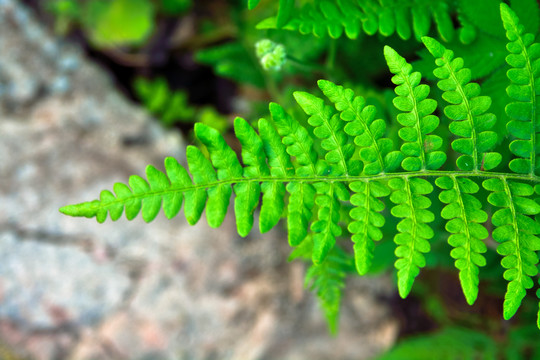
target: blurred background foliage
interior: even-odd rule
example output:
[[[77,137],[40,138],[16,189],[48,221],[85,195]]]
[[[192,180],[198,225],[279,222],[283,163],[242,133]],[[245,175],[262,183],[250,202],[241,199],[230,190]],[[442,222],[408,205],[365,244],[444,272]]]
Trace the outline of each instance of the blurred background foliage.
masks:
[[[304,90],[316,93],[316,79],[325,78],[353,89],[378,108],[378,116],[387,120],[390,138],[397,139],[395,110],[391,104],[393,93],[382,50],[386,43],[408,58],[427,79],[433,80],[433,59],[418,41],[417,23],[408,24],[409,30],[384,19],[394,1],[366,1],[376,5],[361,24],[345,23],[335,16],[340,10],[331,1],[215,0],[47,0],[42,2],[30,1],[52,25],[58,34],[81,44],[90,55],[110,69],[120,88],[132,99],[140,102],[162,125],[182,131],[194,142],[190,133],[194,122],[203,122],[216,128],[225,135],[230,131],[234,115],[239,115],[254,123],[267,113],[268,101],[276,101],[295,114],[299,109],[293,105],[292,91]],[[422,273],[408,300],[389,299],[402,320],[401,339],[397,347],[379,359],[540,359],[539,333],[520,323],[537,310],[532,296],[528,296],[519,316],[508,322],[499,319],[505,286],[494,244],[488,244],[487,265],[481,272],[480,296],[474,307],[469,307],[462,296],[451,258],[446,255],[450,249],[444,236],[433,239],[431,252],[426,257],[431,270]],[[491,111],[502,115],[507,101],[505,89],[505,38],[497,9],[500,1],[492,0],[473,1],[463,0],[429,2],[417,0],[410,2],[418,8],[431,6],[427,24],[422,31],[443,41],[471,68],[473,78],[482,83],[484,95],[490,95],[494,100]],[[510,1],[529,32],[538,33],[539,19],[537,2],[533,0]],[[377,244],[375,257],[381,260],[372,268],[372,273],[393,272],[393,239],[383,239]],[[385,227],[394,228],[397,222],[389,216]],[[433,96],[440,101],[441,95],[436,86],[432,86]],[[504,121],[498,121],[498,130],[505,132]],[[445,139],[449,139],[451,133],[439,133]],[[440,120],[448,122],[441,111]],[[378,12],[381,16],[369,18]]]

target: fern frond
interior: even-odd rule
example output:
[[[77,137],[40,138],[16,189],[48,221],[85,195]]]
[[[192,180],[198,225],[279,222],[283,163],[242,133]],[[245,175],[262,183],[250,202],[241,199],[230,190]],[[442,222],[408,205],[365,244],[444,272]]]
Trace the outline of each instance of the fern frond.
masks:
[[[303,34],[313,34],[319,37],[324,37],[328,35],[333,38],[339,38],[344,34],[351,39],[356,39],[359,35],[361,30],[370,36],[379,33],[384,36],[390,36],[396,33],[404,40],[409,39],[413,33],[418,40],[423,36],[427,35],[433,23],[434,23],[442,39],[446,41],[452,40],[455,30],[451,20],[450,11],[447,0],[424,1],[420,0],[405,2],[398,0],[340,0],[336,1],[320,0],[312,3],[310,2],[291,13],[288,7],[286,13],[291,16],[284,22],[281,7],[276,17],[269,18],[258,24],[257,28],[261,29],[280,28],[297,31]]]
[[[392,204],[390,213],[399,220],[394,238],[399,294],[404,297],[409,293],[416,277],[426,264],[424,254],[430,251],[430,239],[435,236],[431,224],[436,217],[430,207],[435,194],[444,205],[440,216],[447,220],[446,228],[465,297],[470,304],[477,298],[479,268],[485,264],[483,240],[488,237],[486,208],[477,198],[479,180],[489,193],[488,202],[499,209],[492,216],[492,238],[497,241],[508,286],[504,304],[504,316],[507,320],[515,313],[537,274],[540,226],[540,203],[532,199],[534,185],[540,194],[540,176],[535,173],[537,124],[531,103],[536,104],[538,63],[537,47],[528,36],[522,36],[517,18],[503,4],[502,11],[511,41],[509,47],[511,64],[509,93],[521,95],[507,110],[512,119],[507,128],[517,139],[510,146],[518,157],[510,163],[511,172],[486,171],[498,163],[498,155],[492,155],[493,135],[490,130],[495,118],[488,114],[489,100],[481,96],[479,86],[470,82],[470,74],[459,59],[441,45],[429,39],[423,39],[436,58],[443,98],[449,102],[446,111],[453,120],[448,127],[458,138],[452,142],[453,148],[468,157],[457,161],[458,170],[441,170],[447,155],[441,151],[442,139],[432,134],[440,124],[433,112],[438,104],[428,97],[431,88],[421,83],[421,75],[391,48],[385,47],[385,55],[396,86],[394,104],[398,110],[399,136],[403,141],[398,151],[387,137],[384,120],[374,118],[376,111],[352,91],[327,81],[319,81],[319,87],[334,106],[326,105],[323,98],[304,92],[295,93],[295,98],[308,117],[309,131],[275,102],[269,105],[271,120],[259,119],[257,132],[246,120],[236,118],[233,129],[241,145],[241,161],[217,131],[201,124],[195,125],[195,135],[208,150],[209,159],[197,147],[189,146],[186,152],[188,171],[173,158],[165,159],[165,174],[151,166],[147,167],[146,180],[139,176],[131,176],[127,184],[114,184],[113,192],[104,190],[98,200],[61,208],[62,213],[74,216],[96,217],[97,221],[118,220],[124,211],[129,220],[141,213],[144,221],[152,221],[162,208],[168,218],[176,216],[184,201],[186,218],[190,224],[196,223],[205,209],[208,224],[215,227],[223,222],[233,193],[238,234],[246,236],[253,226],[254,213],[263,194],[259,227],[262,232],[269,231],[286,211],[289,243],[296,248],[295,256],[311,258],[316,276],[315,286],[324,302],[330,323],[334,322],[343,284],[343,270],[353,265],[347,254],[342,254],[339,242],[346,226],[352,235],[356,270],[364,275],[372,264],[374,243],[383,237],[384,203],[388,197]],[[348,217],[344,211],[351,202],[352,206]],[[516,50],[521,38],[524,45]]]
[[[239,41],[235,41],[200,50],[196,54],[195,58],[198,62],[212,67],[217,75],[230,79],[242,84],[248,84],[260,88],[265,88],[265,80],[260,67],[250,53],[244,44]]]
[[[392,349],[388,352],[376,358],[376,360],[430,360],[436,357],[440,359],[451,360],[475,359],[476,360],[494,360],[500,352],[496,342],[488,336],[478,331],[463,328],[453,327],[449,327],[432,334],[417,336],[406,339],[399,343]]]
[[[137,94],[149,112],[159,117],[162,123],[166,125],[171,125],[177,122],[195,122],[196,109],[188,104],[188,95],[183,91],[175,91],[171,89],[164,78],[158,78],[154,80],[148,80],[139,76],[134,83],[134,88]]]

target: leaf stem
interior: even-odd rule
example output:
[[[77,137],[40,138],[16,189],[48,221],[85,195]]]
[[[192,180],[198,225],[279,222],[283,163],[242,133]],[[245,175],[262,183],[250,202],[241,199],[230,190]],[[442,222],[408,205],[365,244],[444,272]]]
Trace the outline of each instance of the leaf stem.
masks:
[[[452,171],[429,170],[424,171],[393,173],[384,173],[377,175],[320,176],[316,175],[303,177],[293,175],[281,177],[264,176],[251,178],[233,178],[215,181],[204,184],[194,184],[190,186],[180,187],[171,187],[167,189],[153,191],[141,194],[134,194],[130,198],[121,199],[115,198],[115,200],[107,202],[97,202],[93,205],[97,208],[109,207],[112,204],[117,204],[124,203],[133,199],[141,199],[154,197],[176,192],[187,192],[249,181],[258,182],[279,182],[283,183],[296,182],[312,183],[321,182],[343,182],[348,183],[356,181],[370,182],[376,180],[388,180],[393,178],[432,177],[448,176],[452,177],[467,177],[483,179],[496,178],[505,182],[508,180],[516,180],[540,183],[540,176],[525,174],[504,173],[481,171],[462,171],[458,172]],[[65,213],[70,208],[78,205],[68,205],[60,210]]]

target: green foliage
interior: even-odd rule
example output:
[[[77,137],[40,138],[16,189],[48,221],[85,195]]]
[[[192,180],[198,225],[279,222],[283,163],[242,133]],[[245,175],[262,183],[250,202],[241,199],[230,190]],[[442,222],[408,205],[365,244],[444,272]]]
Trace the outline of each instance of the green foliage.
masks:
[[[212,66],[217,74],[223,77],[231,79],[241,83],[246,83],[262,89],[265,85],[265,80],[261,73],[257,68],[256,61],[243,45],[239,42],[231,42],[220,45],[199,51],[196,55],[196,60],[201,63]]]
[[[432,360],[436,354],[437,359],[446,360],[477,359],[475,360],[493,360],[497,359],[497,349],[496,342],[487,336],[479,332],[460,328],[446,328],[446,329],[430,335],[406,339],[389,352],[377,358],[377,360],[400,360],[404,359],[413,360]]]
[[[491,99],[486,96],[480,96],[480,85],[470,82],[471,72],[468,68],[464,68],[464,62],[462,58],[455,58],[452,51],[448,50],[434,39],[424,37],[423,42],[435,58],[438,66],[433,73],[439,80],[437,85],[443,92],[442,98],[450,105],[445,106],[444,111],[445,115],[453,121],[448,128],[455,135],[459,137],[452,142],[452,148],[457,152],[463,154],[457,160],[457,167],[462,170],[490,170],[496,167],[502,159],[500,154],[488,151],[493,149],[497,141],[497,134],[490,130],[496,122],[496,116],[486,112],[491,104]]]
[[[110,1],[98,0],[92,0],[85,4],[84,10],[85,15],[82,19],[83,26],[91,41],[98,47],[111,47],[127,45],[141,45],[150,35],[154,27],[153,19],[155,10],[153,4],[147,0],[114,0]]]
[[[187,123],[192,124],[197,122],[208,125],[222,133],[226,132],[230,125],[227,119],[221,115],[213,108],[209,106],[198,108],[193,106],[188,103],[188,96],[186,92],[182,91],[172,91],[164,78],[157,78],[153,80],[148,80],[139,76],[134,83],[134,90],[148,111],[159,119],[162,124],[166,126],[170,126],[179,123]]]
[[[452,360],[472,359],[479,360],[494,360],[499,359],[514,360],[537,359],[540,354],[540,347],[538,343],[538,331],[532,326],[509,328],[505,337],[497,336],[491,336],[480,331],[458,327],[447,327],[430,334],[405,338],[392,349],[383,355],[376,358],[376,360],[429,360],[433,359],[435,353],[437,359]]]
[[[370,36],[379,33],[384,36],[391,36],[396,32],[401,39],[408,40],[413,34],[418,39],[428,34],[433,22],[443,40],[450,41],[453,37],[455,32],[450,15],[449,4],[447,0],[426,1],[418,0],[407,2],[396,0],[341,0],[336,2],[327,0],[321,0],[313,2],[308,2],[299,9],[291,10],[291,1],[280,1],[280,5],[277,16],[264,20],[257,27],[261,29],[278,28],[298,31],[304,34],[313,34],[319,37],[329,36],[333,38],[339,38],[344,34],[351,39],[357,39],[362,31]],[[281,3],[288,3],[283,7]]]
[[[270,120],[260,119],[255,125],[237,117],[233,130],[241,146],[240,159],[218,131],[201,123],[195,125],[195,135],[208,152],[191,145],[186,150],[188,171],[173,158],[165,159],[165,174],[150,165],[146,170],[147,181],[139,176],[131,176],[127,184],[115,184],[112,191],[104,190],[98,200],[64,207],[60,211],[71,216],[94,217],[100,222],[119,219],[124,211],[128,220],[141,213],[145,222],[154,219],[162,208],[168,219],[177,216],[183,203],[185,216],[190,225],[196,223],[205,211],[208,224],[213,227],[220,226],[226,216],[232,195],[238,233],[244,237],[251,231],[260,200],[259,230],[264,233],[274,227],[285,212],[289,244],[296,248],[292,256],[312,260],[306,280],[317,293],[332,331],[336,330],[341,294],[347,274],[353,266],[360,275],[368,273],[373,263],[376,245],[386,234],[394,236],[398,292],[406,298],[435,243],[435,231],[444,224],[464,295],[469,304],[473,304],[479,295],[479,271],[489,260],[486,243],[491,235],[501,260],[507,287],[503,308],[504,318],[509,320],[515,314],[537,274],[540,226],[539,178],[537,106],[540,47],[524,29],[514,11],[502,3],[499,9],[508,41],[508,94],[511,100],[506,104],[508,140],[496,125],[497,118],[489,111],[492,101],[473,80],[472,72],[463,59],[434,39],[426,36],[432,16],[447,41],[453,29],[442,1],[412,7],[376,7],[377,2],[359,1],[362,15],[346,17],[344,21],[361,21],[365,32],[374,26],[365,9],[372,5],[377,25],[372,30],[388,36],[395,31],[405,39],[407,22],[395,14],[411,10],[413,17],[413,30],[435,60],[434,74],[444,105],[437,110],[438,102],[430,97],[430,86],[421,83],[422,75],[390,46],[384,47],[384,55],[395,85],[395,121],[388,123],[378,117],[381,112],[352,90],[326,80],[317,82],[323,96],[307,91],[297,91],[292,95],[306,116],[293,115],[274,102],[269,105]],[[262,87],[265,82],[240,43],[229,43],[199,54],[200,61],[215,65],[224,75]],[[460,21],[482,33],[496,24],[487,1],[481,4],[465,5]],[[492,346],[485,338],[468,335],[461,330],[449,330],[450,335],[470,345],[454,358],[465,358],[467,351]],[[305,27],[305,31],[322,35],[322,30],[337,38],[343,30],[351,37],[360,31],[347,22],[341,29],[318,19],[319,29]],[[328,1],[314,2],[327,15],[350,2],[343,0],[334,5]],[[283,27],[291,26],[297,14],[290,11],[290,2],[282,1],[279,9],[289,21]],[[474,22],[469,18],[473,10],[487,5],[485,19]],[[351,235],[354,257],[341,245]],[[271,43],[259,50],[264,56],[276,49]],[[393,9],[393,26],[387,21],[388,9]],[[505,140],[512,154],[503,156]],[[437,115],[443,113],[450,121],[441,122]],[[504,114],[498,114],[499,122],[506,122]],[[251,0],[248,4],[253,9],[259,2]],[[480,202],[480,194],[485,194],[487,202]],[[226,63],[224,52],[232,56]],[[452,138],[443,142],[444,133]]]
[[[48,0],[47,8],[56,16],[56,30],[65,35],[71,25],[79,24],[93,45],[98,48],[110,48],[126,46],[140,46],[147,42],[155,28],[156,14],[162,14],[172,16],[181,14],[190,8],[193,0],[88,0],[84,1],[64,0]]]
[[[330,333],[334,335],[337,334],[339,314],[342,291],[345,286],[346,273],[350,271],[352,263],[351,256],[337,246],[329,254],[327,260],[320,265],[312,264],[307,271],[305,279],[305,283],[310,289],[316,293],[327,320]]]
[[[433,170],[438,169],[446,162],[446,153],[437,150],[442,146],[442,139],[436,135],[428,135],[439,126],[439,119],[433,113],[437,106],[437,101],[427,98],[431,89],[428,85],[420,84],[421,76],[420,72],[412,72],[412,66],[408,63],[390,47],[386,46],[384,50],[386,60],[391,72],[395,74],[391,81],[397,85],[395,91],[398,96],[393,101],[395,107],[403,113],[397,115],[397,120],[403,127],[399,132],[399,136],[404,142],[401,148],[401,153],[405,156],[401,165],[405,171]]]
[[[248,7],[251,11],[253,9],[259,4],[260,0],[248,0]]]
[[[195,122],[195,117],[196,109],[188,104],[187,94],[182,91],[172,91],[164,78],[158,78],[154,80],[148,80],[144,78],[137,78],[134,84],[134,88],[136,93],[151,114],[158,115],[162,123],[166,125],[171,125],[177,122]]]
[[[182,14],[190,8],[192,4],[192,0],[159,0],[159,5],[161,12],[168,15],[175,15]]]
[[[68,32],[69,28],[74,21],[76,19],[80,17],[81,9],[77,1],[75,0],[52,0],[47,3],[47,10],[55,15],[55,31],[60,34],[64,35]]]
[[[540,92],[540,82],[539,78],[540,68],[540,44],[534,43],[534,34],[525,33],[524,27],[520,23],[515,13],[507,6],[501,6],[501,13],[507,37],[509,41],[507,48],[510,54],[505,58],[511,69],[506,73],[511,83],[507,88],[507,94],[513,101],[506,106],[506,114],[512,119],[507,125],[508,132],[516,138],[510,145],[510,149],[518,158],[510,162],[510,169],[515,172],[535,175],[540,165],[537,155],[539,151],[536,144],[538,131],[538,118],[537,97]]]

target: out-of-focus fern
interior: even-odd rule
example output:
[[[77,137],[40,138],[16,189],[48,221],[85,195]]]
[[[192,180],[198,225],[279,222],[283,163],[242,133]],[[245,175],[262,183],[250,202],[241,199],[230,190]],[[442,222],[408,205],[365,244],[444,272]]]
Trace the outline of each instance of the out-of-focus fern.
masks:
[[[159,117],[160,121],[166,125],[171,125],[177,122],[195,122],[195,117],[196,109],[189,105],[186,92],[180,91],[172,91],[164,78],[158,78],[154,80],[148,80],[144,78],[136,78],[134,85],[135,92],[149,112]]]
[[[280,6],[276,17],[269,18],[263,21],[257,27],[261,29],[278,28],[298,31],[304,34],[313,34],[320,37],[328,35],[333,38],[338,38],[345,34],[348,38],[356,39],[362,31],[369,35],[379,33],[384,36],[390,36],[396,33],[403,39],[409,39],[413,35],[418,39],[428,34],[433,22],[443,40],[450,41],[454,36],[455,31],[450,15],[449,0],[434,0],[430,1],[420,0],[407,1],[391,0],[341,0],[337,1],[321,0],[312,2],[308,2],[299,9],[291,10],[291,1],[280,1]]]
[[[100,222],[119,219],[124,211],[129,220],[141,213],[145,222],[154,219],[162,208],[168,218],[176,217],[184,201],[184,213],[189,224],[197,223],[205,209],[208,225],[219,227],[226,216],[233,192],[237,231],[244,237],[252,230],[256,210],[262,197],[258,228],[265,233],[277,224],[286,206],[289,244],[299,249],[295,255],[312,258],[313,266],[308,273],[332,328],[336,327],[337,309],[349,257],[339,244],[347,230],[352,236],[356,269],[362,275],[370,269],[374,252],[374,243],[382,238],[384,203],[393,203],[389,213],[398,220],[394,235],[398,289],[402,297],[407,296],[421,268],[426,266],[425,254],[430,252],[435,220],[445,219],[449,240],[465,297],[471,305],[477,298],[480,268],[486,264],[484,239],[490,235],[495,240],[508,283],[503,309],[505,320],[514,315],[537,273],[540,225],[535,216],[540,214],[540,205],[531,196],[540,193],[537,98],[539,94],[540,47],[524,29],[514,12],[504,3],[500,10],[508,41],[508,94],[512,100],[506,107],[513,159],[507,163],[510,170],[493,171],[503,159],[495,149],[498,135],[492,129],[496,119],[489,111],[492,99],[481,95],[480,86],[471,81],[471,73],[462,59],[432,38],[424,37],[423,42],[435,59],[437,67],[434,72],[445,101],[444,112],[451,120],[448,128],[455,136],[450,146],[458,156],[455,166],[448,161],[442,138],[435,134],[441,125],[435,111],[438,102],[429,98],[430,88],[406,60],[390,47],[385,47],[384,54],[396,87],[393,102],[398,111],[400,145],[387,138],[385,121],[376,118],[376,109],[352,91],[328,81],[318,82],[325,98],[306,92],[294,92],[294,98],[307,116],[308,129],[278,104],[270,103],[271,120],[260,119],[256,128],[240,118],[235,119],[234,130],[242,148],[240,159],[217,131],[203,124],[195,125],[195,134],[208,151],[208,159],[198,147],[190,146],[186,150],[188,170],[172,158],[165,159],[165,174],[150,165],[146,170],[147,180],[135,175],[126,184],[116,183],[112,191],[104,190],[99,199],[62,208],[63,213],[74,216],[94,217]],[[495,208],[490,224],[486,224],[489,205],[478,199],[480,183],[487,192],[487,202]],[[443,206],[441,212],[434,209],[435,193]]]
[[[156,15],[178,16],[190,8],[193,0],[88,0],[84,1],[68,0],[46,0],[46,8],[56,16],[55,29],[64,36],[72,26],[78,23],[93,45],[99,48],[106,48],[126,46],[139,46],[145,43],[154,31]]]
[[[487,0],[468,1],[428,0],[341,0],[337,1],[323,0],[304,2],[299,9],[294,9],[294,1],[281,0],[275,17],[266,18],[257,27],[261,29],[271,29],[275,28],[298,31],[304,34],[313,34],[320,37],[328,36],[338,38],[344,35],[351,39],[355,39],[363,32],[368,35],[380,34],[384,36],[390,36],[396,33],[401,38],[406,40],[414,36],[418,41],[423,36],[428,35],[433,25],[443,41],[451,41],[457,33],[460,41],[465,44],[472,43],[480,31],[493,36],[504,37],[498,10],[499,1]],[[512,0],[511,5],[524,20],[528,30],[538,29],[538,17],[531,14],[539,12],[535,0]],[[460,27],[456,29],[453,24],[452,16],[457,15]],[[253,9],[258,1],[248,1],[248,8]]]
[[[419,335],[403,339],[392,349],[383,355],[376,358],[376,360],[430,360],[435,358],[445,360],[461,360],[465,359],[478,360],[495,360],[499,359],[514,360],[537,359],[540,355],[540,346],[538,342],[538,330],[533,326],[523,326],[509,329],[506,336],[490,336],[480,331],[458,327],[447,327],[430,334]]]
[[[265,85],[264,77],[258,67],[255,59],[240,42],[232,42],[220,45],[199,51],[196,55],[196,60],[201,63],[212,66],[216,74],[236,81],[243,84],[249,84],[262,89]]]
[[[435,358],[442,360],[461,360],[465,359],[484,360],[497,360],[498,349],[495,341],[489,337],[479,332],[461,328],[448,328],[433,334],[419,336],[405,340],[400,343],[393,349],[384,355],[377,358],[377,360],[431,360]]]
[[[347,273],[354,269],[352,257],[337,246],[329,254],[327,260],[319,265],[312,264],[307,271],[305,279],[305,285],[315,292],[319,300],[319,303],[324,313],[328,323],[330,334],[336,334],[338,329],[339,314],[341,299]]]
[[[148,80],[142,77],[136,79],[134,83],[134,88],[136,93],[148,111],[159,119],[163,125],[169,126],[178,123],[192,123],[199,122],[211,126],[223,134],[230,126],[227,120],[214,109],[208,106],[198,108],[189,104],[187,94],[183,91],[172,91],[164,78],[158,78],[154,80]]]

